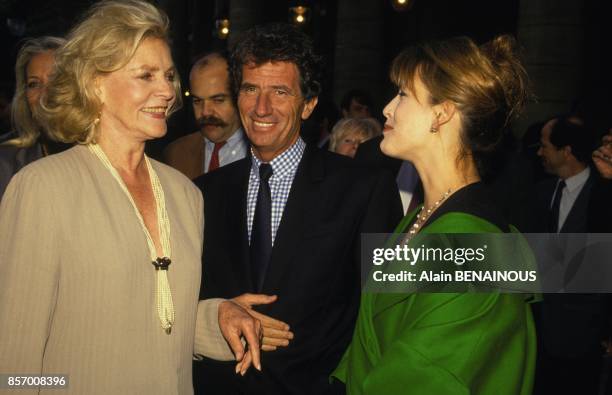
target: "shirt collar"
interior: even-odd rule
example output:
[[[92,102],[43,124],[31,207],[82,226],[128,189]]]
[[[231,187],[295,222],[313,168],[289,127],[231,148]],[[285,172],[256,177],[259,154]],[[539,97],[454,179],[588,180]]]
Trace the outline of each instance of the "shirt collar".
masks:
[[[243,128],[238,128],[232,136],[227,140],[230,145],[232,145],[236,142],[243,139],[244,137],[244,133],[242,129]]]
[[[567,188],[571,192],[581,187],[585,184],[588,179],[590,175],[590,168],[587,166],[584,170],[580,172],[575,175],[564,180]]]
[[[283,178],[294,173],[303,155],[306,145],[304,141],[299,136],[296,142],[286,150],[269,162],[273,170],[272,178]],[[251,146],[252,168],[255,174],[259,177],[259,165],[263,162],[253,153],[253,149]]]
[[[238,128],[226,141],[226,145],[231,147],[241,140],[244,139],[244,133],[242,129],[243,128]],[[205,137],[204,138],[205,142],[207,145],[214,146],[214,143]]]

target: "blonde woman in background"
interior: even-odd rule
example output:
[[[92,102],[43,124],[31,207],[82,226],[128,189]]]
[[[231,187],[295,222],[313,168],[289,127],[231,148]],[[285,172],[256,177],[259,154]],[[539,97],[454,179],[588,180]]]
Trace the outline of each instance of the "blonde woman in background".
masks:
[[[353,158],[354,158],[358,147],[362,143],[382,133],[382,128],[379,122],[373,118],[343,118],[334,125],[330,138],[329,151]]]
[[[242,333],[249,344],[248,356],[259,369],[260,324],[234,302],[219,300],[199,301],[203,223],[203,203],[200,191],[183,174],[144,155],[145,142],[165,135],[167,117],[180,107],[180,86],[168,43],[168,18],[154,6],[141,0],[103,1],[94,5],[84,20],[69,33],[66,44],[56,51],[56,69],[42,105],[41,118],[53,138],[77,146],[28,165],[13,177],[0,204],[0,266],[0,373],[61,374],[70,376],[66,394],[192,394],[192,355],[229,360],[235,359],[228,344],[239,361],[246,354],[239,337]]]
[[[32,114],[39,105],[40,97],[45,91],[54,63],[54,51],[65,42],[63,38],[48,36],[26,40],[18,52],[15,68],[16,88],[11,105],[11,118],[13,131],[0,137],[3,142],[0,145],[0,198],[13,175],[27,164],[47,155],[66,149],[68,146],[50,141],[42,131],[42,127]]]

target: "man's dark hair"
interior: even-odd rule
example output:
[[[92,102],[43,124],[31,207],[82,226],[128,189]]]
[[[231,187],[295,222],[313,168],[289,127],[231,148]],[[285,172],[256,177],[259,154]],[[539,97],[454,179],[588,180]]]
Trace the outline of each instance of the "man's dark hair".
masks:
[[[301,94],[307,100],[317,97],[321,91],[320,73],[321,65],[321,58],[315,53],[312,40],[305,34],[293,26],[285,23],[277,23],[254,27],[243,33],[232,51],[230,58],[230,70],[236,95],[242,83],[242,72],[243,66],[252,64],[258,66],[268,62],[287,62],[294,63],[299,70]]]
[[[372,100],[370,95],[366,92],[358,89],[354,89],[347,92],[343,97],[341,103],[341,110],[349,111],[351,103],[353,99],[358,103],[362,105],[367,106],[371,111],[372,107]]]
[[[553,124],[550,135],[550,142],[558,149],[569,146],[573,155],[575,156],[577,160],[585,164],[589,164],[591,159],[591,154],[594,149],[595,141],[590,129],[583,121],[574,117],[562,116]]]

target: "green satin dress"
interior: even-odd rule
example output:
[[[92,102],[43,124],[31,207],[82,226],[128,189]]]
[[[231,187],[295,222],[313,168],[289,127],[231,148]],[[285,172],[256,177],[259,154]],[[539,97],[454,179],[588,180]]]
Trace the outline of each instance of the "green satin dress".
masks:
[[[467,394],[490,395],[531,395],[535,367],[536,345],[534,324],[526,295],[494,293],[423,293],[417,294],[363,293],[360,309],[352,342],[332,376],[345,383],[348,394],[395,394],[428,395]],[[459,212],[445,213],[423,229],[421,233],[461,233],[502,232],[498,227],[479,217]],[[411,223],[415,213],[411,213],[398,226],[395,233],[403,233]]]

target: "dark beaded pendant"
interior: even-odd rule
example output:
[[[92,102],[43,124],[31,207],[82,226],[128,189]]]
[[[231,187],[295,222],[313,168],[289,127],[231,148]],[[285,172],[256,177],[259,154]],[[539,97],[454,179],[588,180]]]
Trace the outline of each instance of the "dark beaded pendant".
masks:
[[[157,261],[152,261],[153,266],[154,264],[155,270],[168,270],[169,265],[171,264],[171,260],[167,257],[159,257],[155,260]]]

